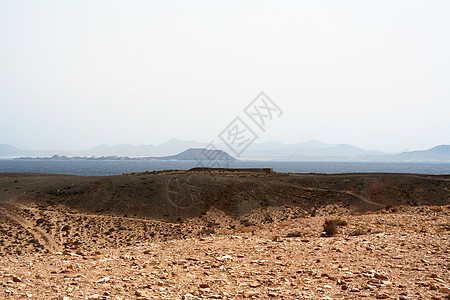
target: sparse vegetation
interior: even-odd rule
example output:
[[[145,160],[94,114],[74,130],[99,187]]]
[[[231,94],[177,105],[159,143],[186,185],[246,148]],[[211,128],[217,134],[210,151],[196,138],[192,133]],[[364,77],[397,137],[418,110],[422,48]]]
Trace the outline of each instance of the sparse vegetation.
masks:
[[[325,220],[323,227],[324,236],[330,237],[334,236],[337,232],[337,225],[333,220],[329,219]]]
[[[201,234],[206,235],[216,234],[215,233],[215,229],[213,228],[205,228],[207,227],[203,228],[201,231]]]
[[[348,225],[347,221],[338,218],[336,219],[326,219],[323,225],[323,228],[324,236],[330,237],[333,236],[337,233],[337,230],[338,226],[346,226]]]
[[[244,219],[239,222],[245,227],[247,227],[254,226],[255,224],[254,222],[247,219]]]
[[[339,218],[331,220],[338,226],[346,226],[348,225],[347,221]]]
[[[264,222],[268,223],[272,223],[273,222],[273,218],[268,214],[266,214],[264,218]]]
[[[289,238],[298,237],[302,237],[304,235],[303,232],[299,231],[293,231],[291,232],[290,232],[285,236]]]

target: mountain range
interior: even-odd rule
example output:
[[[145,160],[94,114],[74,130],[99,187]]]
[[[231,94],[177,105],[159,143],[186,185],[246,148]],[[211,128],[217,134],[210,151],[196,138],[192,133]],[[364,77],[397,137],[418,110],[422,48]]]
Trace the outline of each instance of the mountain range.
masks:
[[[417,161],[441,161],[450,162],[450,145],[440,145],[427,150],[402,152],[398,154],[387,153],[375,150],[365,150],[349,144],[334,144],[326,143],[316,140],[309,141],[292,144],[285,144],[278,142],[254,143],[249,146],[241,155],[240,159],[264,160],[268,159],[275,160],[310,161]],[[19,149],[7,144],[0,144],[0,157],[7,158],[28,156],[35,157],[50,157],[55,155],[97,157],[104,156],[152,157],[156,159],[169,159],[173,156],[178,155],[185,150],[193,148],[205,148],[209,144],[200,142],[184,140],[173,139],[165,143],[158,145],[142,145],[136,146],[128,144],[109,145],[100,145],[87,150],[72,151],[62,150],[33,150]],[[214,146],[229,153],[233,153],[227,145],[218,143]],[[188,155],[198,155],[193,152]]]

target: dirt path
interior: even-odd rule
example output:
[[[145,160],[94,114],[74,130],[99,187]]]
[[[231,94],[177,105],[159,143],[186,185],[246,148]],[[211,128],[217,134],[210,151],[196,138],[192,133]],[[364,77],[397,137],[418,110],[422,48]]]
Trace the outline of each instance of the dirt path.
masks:
[[[340,190],[321,188],[307,187],[296,185],[294,187],[305,191],[312,191],[327,192],[338,193],[347,194],[352,196],[368,204],[373,205],[380,207],[385,207],[385,205],[378,203],[372,201],[366,197],[360,195],[348,190]]]
[[[16,214],[10,212],[6,206],[0,206],[0,215],[10,220],[15,222],[21,226],[27,231],[32,234],[35,239],[42,245],[43,245],[46,250],[53,252],[61,251],[61,246],[56,243],[52,237],[45,232],[40,228],[35,226],[29,222],[24,218],[21,217]]]
[[[375,205],[375,206],[384,207],[385,205],[378,203],[374,202],[363,196],[358,194],[355,194],[354,192],[347,190],[336,190],[320,188],[305,188],[303,189],[314,191],[322,191],[340,193],[344,193],[352,196],[368,204]]]
[[[128,217],[119,216],[105,215],[89,213],[75,212],[77,213],[71,212],[64,212],[64,214],[72,216],[85,217],[93,218],[112,219],[128,220],[137,221],[147,222],[149,223],[154,222],[154,220],[142,218]],[[33,208],[35,207],[30,207],[20,206],[21,209],[27,209],[36,213],[39,213],[39,209]]]

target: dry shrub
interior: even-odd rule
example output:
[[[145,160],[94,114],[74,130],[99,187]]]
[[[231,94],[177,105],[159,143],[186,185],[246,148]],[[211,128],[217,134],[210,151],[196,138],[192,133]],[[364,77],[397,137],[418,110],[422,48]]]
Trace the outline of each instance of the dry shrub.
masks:
[[[324,221],[323,227],[323,231],[325,236],[329,237],[334,236],[337,232],[337,224],[333,221],[335,220],[328,219]]]
[[[241,220],[240,222],[244,227],[248,227],[256,225],[255,224],[255,223],[247,219],[243,219],[245,220]]]
[[[202,228],[201,233],[201,234],[206,235],[216,234],[215,233],[215,229],[213,228]]]
[[[303,232],[299,231],[293,231],[288,233],[287,233],[286,237],[290,238],[297,237],[302,237],[304,235]]]
[[[346,220],[343,220],[339,218],[331,220],[338,226],[347,226],[348,224]]]
[[[337,232],[337,227],[340,226],[346,226],[348,225],[347,221],[339,218],[335,219],[326,219],[323,225],[323,229],[324,235],[329,237],[334,236]]]
[[[268,223],[272,223],[273,222],[273,218],[268,214],[266,214],[264,218],[264,222]]]

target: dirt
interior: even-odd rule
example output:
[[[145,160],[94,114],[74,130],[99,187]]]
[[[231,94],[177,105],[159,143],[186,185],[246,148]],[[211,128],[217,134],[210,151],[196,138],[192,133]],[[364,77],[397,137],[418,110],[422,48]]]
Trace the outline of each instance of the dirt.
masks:
[[[209,299],[271,298],[280,299],[439,299],[449,296],[450,176],[439,176],[396,174],[344,174],[340,175],[259,173],[251,172],[165,171],[118,176],[96,177],[32,174],[0,174],[0,276],[3,280],[0,297],[6,299]],[[326,219],[338,221],[337,235],[324,237],[323,224]]]

